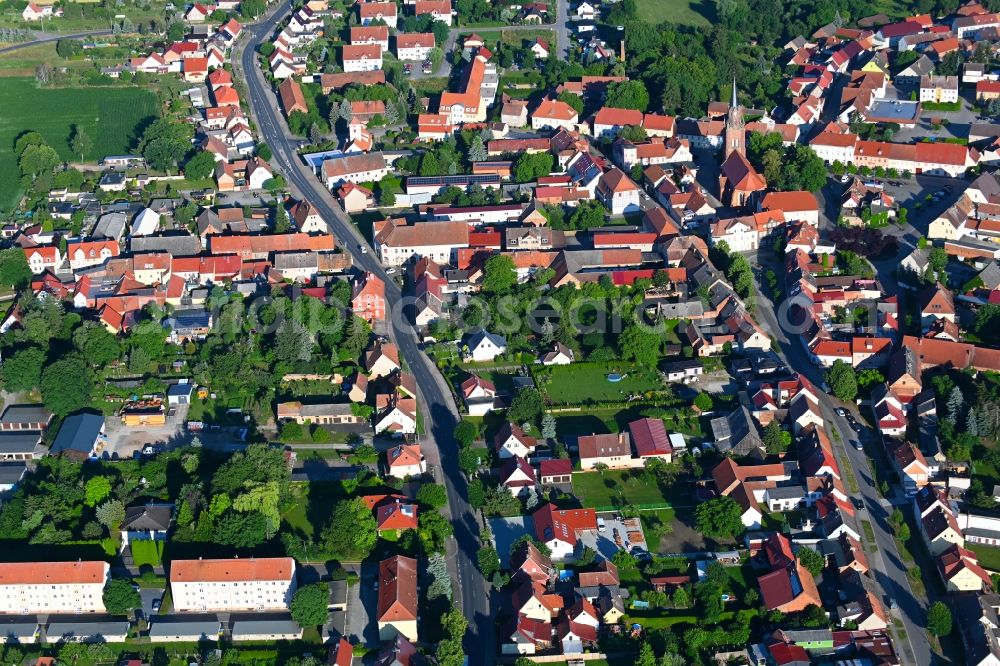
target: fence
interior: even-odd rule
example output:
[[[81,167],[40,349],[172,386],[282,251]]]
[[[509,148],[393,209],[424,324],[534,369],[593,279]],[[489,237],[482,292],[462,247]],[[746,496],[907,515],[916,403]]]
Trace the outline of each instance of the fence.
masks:
[[[675,507],[671,503],[664,502],[660,503],[632,504],[627,505],[640,511],[651,510],[671,509]],[[619,511],[623,506],[607,505],[593,507],[596,512],[612,512]]]

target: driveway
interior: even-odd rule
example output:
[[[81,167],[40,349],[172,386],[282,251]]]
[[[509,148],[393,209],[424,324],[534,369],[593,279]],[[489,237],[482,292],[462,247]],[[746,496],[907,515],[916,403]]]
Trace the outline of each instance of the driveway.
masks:
[[[161,600],[164,594],[164,589],[160,588],[140,588],[139,592],[141,599],[141,607],[144,617],[148,618],[155,614],[152,607],[154,601]]]
[[[372,561],[361,564],[358,584],[349,585],[348,592],[345,633],[347,638],[356,644],[364,643],[371,647],[379,647],[377,623],[372,620],[377,607],[378,565]]]

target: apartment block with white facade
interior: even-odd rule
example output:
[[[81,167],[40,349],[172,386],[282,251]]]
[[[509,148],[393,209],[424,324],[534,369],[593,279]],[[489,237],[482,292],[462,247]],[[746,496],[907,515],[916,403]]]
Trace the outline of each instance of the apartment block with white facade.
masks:
[[[74,562],[44,562],[0,563],[0,614],[102,613],[106,611],[103,600],[103,589],[108,579],[109,563],[102,561],[78,561]]]
[[[260,611],[287,610],[296,588],[295,575],[295,561],[291,558],[257,558],[235,559],[217,559],[179,560],[172,563],[170,570],[170,586],[175,612]]]

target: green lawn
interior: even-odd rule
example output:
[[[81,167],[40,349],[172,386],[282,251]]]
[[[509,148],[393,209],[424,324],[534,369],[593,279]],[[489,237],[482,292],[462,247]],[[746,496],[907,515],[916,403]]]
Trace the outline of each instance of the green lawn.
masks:
[[[980,565],[985,568],[992,571],[1000,571],[1000,547],[996,547],[967,543],[966,547],[977,555]]]
[[[648,504],[669,503],[682,506],[690,503],[690,497],[685,501],[683,489],[687,484],[677,483],[664,489],[654,483],[647,483],[639,477],[633,477],[630,470],[608,470],[602,474],[598,472],[577,472],[573,474],[573,485],[574,493],[585,507],[597,507],[622,504]]]
[[[612,368],[603,364],[574,363],[569,365],[548,367],[537,372],[539,377],[549,376],[546,382],[537,382],[550,404],[579,404],[591,401],[610,401],[625,400],[631,395],[662,390],[664,386],[655,368],[644,368],[623,363],[620,367]],[[610,382],[606,376],[614,371],[624,376],[619,382]]]
[[[690,609],[651,609],[647,610],[629,609],[627,613],[631,621],[642,625],[644,629],[665,629],[679,624],[696,626],[703,621]],[[723,611],[720,615],[720,622],[728,621],[736,615],[733,611]]]
[[[527,42],[531,42],[538,37],[552,46],[556,44],[556,33],[552,30],[541,27],[536,30],[514,30],[501,32],[500,42],[510,45],[516,48],[521,48]]]
[[[654,553],[658,552],[660,542],[662,537],[673,524],[676,517],[674,509],[658,509],[640,512],[640,517],[647,545],[647,549]]]
[[[715,3],[705,0],[637,0],[637,6],[639,18],[650,23],[657,24],[665,22],[697,26],[706,26],[717,22]]]
[[[39,89],[32,78],[5,78],[0,89],[0,209],[9,209],[16,201],[19,190],[19,174],[12,148],[16,138],[27,130],[39,131],[64,160],[79,159],[70,152],[68,140],[73,125],[79,124],[93,140],[93,147],[86,159],[95,160],[107,155],[128,153],[133,150],[144,121],[154,118],[158,112],[156,95],[149,91],[137,88],[59,88]]]

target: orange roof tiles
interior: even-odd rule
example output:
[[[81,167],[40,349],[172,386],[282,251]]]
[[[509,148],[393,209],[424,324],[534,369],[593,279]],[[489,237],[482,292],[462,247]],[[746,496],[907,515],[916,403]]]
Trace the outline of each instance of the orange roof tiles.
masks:
[[[75,562],[44,562],[0,563],[0,585],[38,585],[49,584],[54,585],[104,583],[106,576],[105,572],[108,565],[103,561],[79,561]]]
[[[259,581],[280,581],[291,580],[295,569],[294,559],[282,558],[217,559],[177,560],[173,561],[170,568],[170,581],[182,583],[191,582]]]

